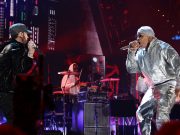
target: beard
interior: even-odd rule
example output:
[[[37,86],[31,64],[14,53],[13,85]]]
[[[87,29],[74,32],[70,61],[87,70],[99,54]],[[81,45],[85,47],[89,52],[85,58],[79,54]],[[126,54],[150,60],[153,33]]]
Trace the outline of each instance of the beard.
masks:
[[[28,39],[26,38],[24,34],[23,35],[22,40],[23,44],[27,44],[28,43]]]

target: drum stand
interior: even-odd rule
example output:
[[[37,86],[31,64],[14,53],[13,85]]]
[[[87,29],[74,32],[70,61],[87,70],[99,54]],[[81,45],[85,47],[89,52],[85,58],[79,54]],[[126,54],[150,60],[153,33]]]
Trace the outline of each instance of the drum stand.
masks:
[[[65,98],[65,94],[63,94],[63,135],[66,135],[66,109],[65,106],[66,108]],[[63,89],[63,91],[64,91],[64,90]]]
[[[64,87],[62,88],[63,94],[63,135],[66,135],[66,107],[65,94],[65,90],[64,90],[66,86],[68,78],[69,78],[69,74],[68,74]]]
[[[71,124],[73,123],[69,121],[72,120],[72,115],[71,117],[72,113],[71,108],[72,110],[71,101],[72,103],[71,98],[69,94],[67,96],[64,92],[63,97],[63,135],[69,134],[67,133],[70,131],[70,127],[73,126]]]

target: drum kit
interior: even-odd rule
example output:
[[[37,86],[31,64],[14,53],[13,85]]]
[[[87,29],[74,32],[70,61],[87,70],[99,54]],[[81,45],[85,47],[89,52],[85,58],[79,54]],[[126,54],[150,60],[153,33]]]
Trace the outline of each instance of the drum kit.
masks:
[[[79,82],[79,86],[82,88],[87,87],[87,92],[94,93],[105,93],[103,92],[109,93],[113,91],[112,88],[110,88],[108,83],[111,82],[116,82],[120,80],[119,78],[106,78],[92,82]],[[80,75],[80,72],[66,71],[62,71],[57,73],[60,75]],[[54,90],[53,95],[66,95],[70,94],[63,90],[57,90],[59,91],[55,91]],[[110,98],[109,96],[108,98]]]
[[[66,132],[67,123],[67,117],[70,117],[66,115],[68,114],[67,111],[68,111],[66,105],[70,103],[73,104],[71,103],[77,102],[81,102],[81,98],[83,102],[89,101],[87,102],[99,102],[99,100],[105,101],[103,100],[106,100],[107,101],[109,97],[108,98],[108,93],[112,92],[112,90],[107,84],[110,82],[119,81],[119,79],[117,78],[106,78],[104,79],[98,80],[94,82],[79,82],[79,84],[78,84],[83,90],[82,92],[80,88],[80,90],[79,94],[75,95],[72,95],[63,90],[57,90],[53,92],[53,96],[56,97],[60,97],[61,106],[63,109],[64,110],[60,112],[60,114],[62,114],[63,118],[63,131]],[[62,71],[57,73],[60,75],[71,75],[80,76],[80,74],[79,72],[67,71]],[[58,114],[59,112],[57,112],[55,111],[54,115]],[[67,101],[67,100],[71,100],[72,101]],[[84,88],[86,89],[83,89]]]

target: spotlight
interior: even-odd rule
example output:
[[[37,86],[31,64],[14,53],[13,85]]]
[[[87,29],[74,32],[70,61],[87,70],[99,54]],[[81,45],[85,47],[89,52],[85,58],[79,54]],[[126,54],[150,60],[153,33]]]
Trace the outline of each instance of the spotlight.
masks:
[[[92,58],[93,62],[97,63],[96,62],[98,61],[96,57],[94,57]]]
[[[174,35],[172,38],[172,40],[180,40],[180,35]]]

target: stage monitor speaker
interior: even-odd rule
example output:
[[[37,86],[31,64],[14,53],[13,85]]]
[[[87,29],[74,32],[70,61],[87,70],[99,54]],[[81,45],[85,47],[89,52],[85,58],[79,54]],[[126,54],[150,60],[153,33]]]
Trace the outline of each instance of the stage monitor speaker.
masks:
[[[109,127],[110,117],[110,110],[109,110],[110,108],[108,103],[85,103],[84,106],[84,125],[85,129],[87,127]]]
[[[99,127],[97,128],[84,128],[84,135],[110,135],[110,127]]]

